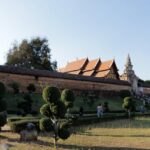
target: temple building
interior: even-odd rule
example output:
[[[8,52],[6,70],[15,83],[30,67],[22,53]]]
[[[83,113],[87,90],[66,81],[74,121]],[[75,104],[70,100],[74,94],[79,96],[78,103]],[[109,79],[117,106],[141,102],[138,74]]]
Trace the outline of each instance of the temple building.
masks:
[[[89,60],[88,58],[84,58],[82,59],[78,59],[74,61],[68,63],[64,68],[60,68],[58,71],[62,73],[75,74],[75,75],[90,76],[95,77],[108,78],[115,79],[119,80],[119,76],[118,69],[116,65],[115,60],[101,61],[99,58],[94,60]]]
[[[122,80],[128,81],[131,85],[131,88],[133,92],[137,95],[139,95],[143,93],[143,89],[139,84],[141,79],[136,75],[133,69],[133,67],[130,56],[129,54],[127,57],[126,65],[125,63],[125,68],[123,73],[120,77],[121,81]]]

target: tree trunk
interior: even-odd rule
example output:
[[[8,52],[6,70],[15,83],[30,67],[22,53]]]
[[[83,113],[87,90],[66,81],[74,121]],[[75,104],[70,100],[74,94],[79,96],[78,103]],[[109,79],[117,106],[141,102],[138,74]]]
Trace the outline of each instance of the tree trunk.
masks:
[[[132,111],[128,110],[128,115],[129,119],[131,116],[131,112]]]
[[[54,141],[54,149],[57,150],[57,140],[55,136]]]
[[[69,120],[70,110],[68,107],[67,112],[67,120]]]
[[[55,119],[53,120],[52,120],[54,128],[54,149],[57,150],[57,146],[58,134],[58,123],[56,119]]]

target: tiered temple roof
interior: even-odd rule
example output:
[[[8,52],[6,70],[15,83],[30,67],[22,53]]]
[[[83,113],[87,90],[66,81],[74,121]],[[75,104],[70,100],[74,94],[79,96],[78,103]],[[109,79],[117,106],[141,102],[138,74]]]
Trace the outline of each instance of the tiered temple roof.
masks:
[[[116,65],[115,60],[111,60],[102,62],[99,58],[94,60],[90,60],[87,58],[82,58],[84,59],[79,59],[68,63],[64,68],[61,68],[57,71],[64,73],[74,74],[79,75],[88,76],[99,77],[108,78],[119,79],[119,77],[118,70]]]

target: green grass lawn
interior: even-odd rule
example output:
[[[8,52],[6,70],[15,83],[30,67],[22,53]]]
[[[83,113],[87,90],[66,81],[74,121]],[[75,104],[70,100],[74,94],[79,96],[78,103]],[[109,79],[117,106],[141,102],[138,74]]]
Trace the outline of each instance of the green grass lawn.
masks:
[[[74,103],[74,107],[73,109],[74,111],[78,111],[80,106],[83,106],[85,111],[96,111],[97,106],[101,103],[102,104],[104,104],[104,102],[108,102],[108,104],[110,108],[110,110],[123,110],[122,107],[123,100],[119,98],[114,99],[104,98],[95,99],[93,104],[88,103],[90,104],[84,102],[82,97],[78,97]]]
[[[79,107],[82,106],[84,107],[84,111],[96,111],[97,104],[98,105],[100,104],[98,103],[104,104],[104,102],[108,102],[110,110],[114,111],[115,110],[123,110],[122,106],[123,100],[120,98],[111,98],[113,99],[105,98],[101,98],[93,100],[94,101],[93,103],[89,103],[85,102],[84,101],[82,97],[76,97],[76,99],[74,103],[74,107],[70,110],[73,111],[79,111]],[[12,93],[7,93],[4,99],[6,100],[8,108],[8,110],[15,111],[17,111],[18,110],[17,105],[18,102],[23,101],[23,94],[19,94],[15,95]],[[44,101],[43,102],[41,94],[32,94],[32,98],[33,102],[32,109],[38,111],[39,111],[40,107],[43,105]],[[141,105],[141,102],[137,101],[136,104],[137,106]]]
[[[58,150],[136,150],[149,150],[150,148],[150,117],[135,117],[137,118],[131,120],[127,119],[117,120],[105,122],[101,122],[96,124],[88,125],[77,127],[74,128],[74,134],[72,134],[70,138],[64,141],[59,139],[58,144]],[[20,142],[19,139],[19,135],[14,133],[8,132],[2,132],[0,135],[1,140],[0,141],[1,144],[7,143],[11,146],[9,150],[20,150],[18,149],[25,150],[29,149],[32,150],[54,150],[53,145],[53,138],[50,137],[43,134],[40,135],[37,142]]]

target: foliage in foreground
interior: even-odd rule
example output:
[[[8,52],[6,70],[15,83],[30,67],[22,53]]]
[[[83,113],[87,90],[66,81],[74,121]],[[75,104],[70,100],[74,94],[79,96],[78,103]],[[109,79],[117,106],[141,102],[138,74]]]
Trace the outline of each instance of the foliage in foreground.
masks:
[[[54,143],[55,149],[57,146],[57,142],[59,138],[63,139],[63,140],[67,139],[70,135],[69,128],[69,124],[68,120],[61,121],[65,116],[67,108],[69,108],[73,106],[74,96],[72,92],[67,90],[69,92],[63,92],[63,93],[62,97],[64,98],[63,101],[60,99],[61,95],[59,90],[57,89],[59,88],[47,86],[43,91],[43,98],[46,103],[46,104],[43,105],[40,110],[41,114],[45,116],[45,118],[42,118],[40,121],[40,127],[42,130],[49,131],[53,131],[54,135]]]

